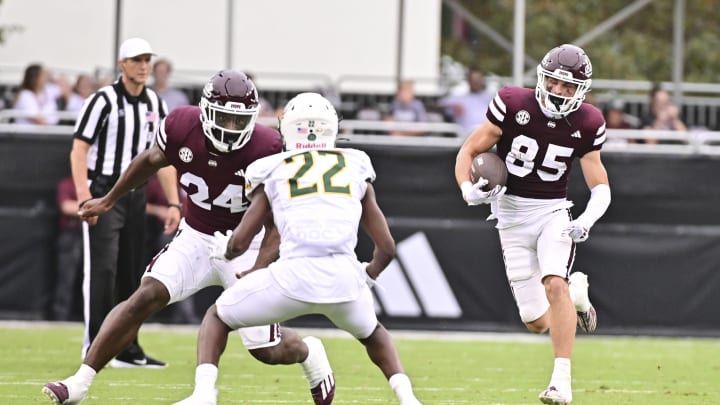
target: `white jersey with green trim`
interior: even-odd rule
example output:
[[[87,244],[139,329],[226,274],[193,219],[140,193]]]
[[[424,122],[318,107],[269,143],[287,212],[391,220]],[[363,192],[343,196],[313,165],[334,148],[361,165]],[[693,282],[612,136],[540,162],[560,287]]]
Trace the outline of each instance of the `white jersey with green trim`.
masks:
[[[367,189],[367,183],[375,180],[375,173],[368,155],[360,150],[345,148],[331,148],[312,150],[295,150],[265,157],[252,163],[246,171],[246,194],[252,199],[252,193],[260,184],[264,184],[264,190],[270,202],[275,222],[281,236],[280,260],[301,257],[318,257],[334,255],[354,255],[362,209],[361,202]]]

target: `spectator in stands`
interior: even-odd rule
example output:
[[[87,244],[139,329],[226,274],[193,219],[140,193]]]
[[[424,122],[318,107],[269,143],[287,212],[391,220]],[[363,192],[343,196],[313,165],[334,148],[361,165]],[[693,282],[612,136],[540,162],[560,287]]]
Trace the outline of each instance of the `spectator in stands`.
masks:
[[[355,112],[355,119],[360,120],[375,121],[379,121],[383,119],[383,114],[376,102],[372,102],[369,100],[365,99],[357,103],[358,106]]]
[[[179,106],[189,104],[189,100],[186,94],[182,90],[170,86],[170,76],[172,72],[172,65],[167,59],[159,59],[153,66],[152,75],[153,73],[153,89],[166,103],[168,107],[168,112]]]
[[[66,76],[60,75],[53,79],[52,87],[48,89],[49,94],[56,93],[55,99],[56,107],[58,112],[66,111],[67,106],[72,95],[72,90],[69,82]],[[74,125],[76,119],[68,119],[65,116],[63,119],[59,119],[58,124],[61,125]]]
[[[671,97],[668,91],[662,89],[657,85],[651,90],[650,97],[650,110],[643,121],[644,128],[649,129],[673,130],[684,131],[688,130],[686,126],[679,116],[679,107],[672,102]]]
[[[74,116],[80,111],[86,98],[94,91],[92,79],[87,75],[80,74],[77,78],[74,86],[71,87],[66,76],[58,76],[54,81],[57,88],[58,95],[56,101],[58,111],[65,111],[75,113]],[[77,118],[69,118],[65,117],[59,121],[59,125],[74,125]]]
[[[640,122],[639,118],[626,113],[624,110],[625,104],[623,100],[618,98],[614,98],[609,102],[607,103],[604,109],[604,114],[606,121],[606,129],[638,129]],[[632,138],[608,138],[607,143],[638,143],[640,140]]]
[[[24,76],[17,95],[15,101],[13,108],[20,111],[24,116],[15,119],[15,123],[22,124],[51,125],[58,123],[57,111],[57,107],[55,99],[47,90],[47,86],[49,75],[47,70],[40,64],[31,64],[25,69]]]
[[[66,111],[79,112],[86,98],[90,96],[95,89],[94,83],[91,77],[86,74],[79,74],[77,77],[65,109]]]
[[[592,92],[588,92],[587,94],[586,92],[585,99],[582,101],[585,103],[595,106],[599,108],[597,100],[595,96]]]
[[[66,76],[62,75],[54,78],[53,83],[55,89],[48,92],[50,93],[54,92],[57,94],[55,98],[56,105],[57,111],[64,111],[69,101],[72,91],[70,84]]]
[[[94,88],[97,90],[103,88],[103,87],[112,85],[116,79],[112,76],[101,76],[96,79]]]
[[[49,70],[46,70],[47,74],[47,79],[44,90],[51,100],[55,100],[57,106],[58,99],[62,96],[64,91],[69,92],[69,85],[67,79],[64,75],[58,75]]]
[[[414,82],[410,80],[403,80],[398,83],[397,92],[395,98],[390,107],[389,114],[384,118],[389,121],[402,122],[427,122],[427,115],[425,107],[422,101],[415,97]],[[406,136],[419,136],[424,135],[423,131],[394,130],[389,132],[391,135]]]
[[[440,105],[445,108],[448,114],[454,122],[462,126],[466,135],[470,134],[475,128],[485,121],[487,109],[494,95],[486,91],[484,72],[475,67],[471,67],[468,72],[467,79],[469,89],[467,93],[458,95],[451,95],[441,100]]]
[[[258,87],[260,110],[259,117],[268,117],[275,118],[279,115],[275,108],[270,101],[261,95],[262,93]],[[254,75],[247,73],[246,76],[254,83],[257,89],[257,84],[255,81]]]
[[[79,291],[76,287],[78,276],[82,272],[83,256],[83,239],[81,221],[77,214],[79,206],[72,176],[65,176],[58,184],[56,194],[56,200],[59,213],[59,227],[57,243],[57,272],[51,314],[53,320],[66,321],[71,319],[72,309],[74,299]]]
[[[608,103],[605,110],[606,128],[609,129],[637,129],[638,125],[637,118],[625,113],[624,108],[625,104],[623,100],[619,99],[614,99]]]
[[[657,84],[650,90],[649,111],[644,117],[642,123],[645,129],[680,131],[688,131],[686,126],[679,116],[679,108],[672,101],[669,93]],[[654,144],[659,142],[655,139],[646,139],[646,143]]]

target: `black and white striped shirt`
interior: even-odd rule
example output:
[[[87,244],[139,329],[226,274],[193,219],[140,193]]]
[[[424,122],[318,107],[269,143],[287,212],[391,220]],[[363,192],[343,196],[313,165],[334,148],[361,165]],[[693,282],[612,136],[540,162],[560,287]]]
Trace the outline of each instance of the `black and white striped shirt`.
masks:
[[[99,174],[116,177],[127,168],[131,160],[141,152],[150,147],[157,133],[160,121],[167,115],[167,107],[153,90],[146,88],[136,97],[128,94],[120,79],[109,86],[103,87],[86,99],[75,126],[74,137],[91,144],[87,162],[90,179]]]

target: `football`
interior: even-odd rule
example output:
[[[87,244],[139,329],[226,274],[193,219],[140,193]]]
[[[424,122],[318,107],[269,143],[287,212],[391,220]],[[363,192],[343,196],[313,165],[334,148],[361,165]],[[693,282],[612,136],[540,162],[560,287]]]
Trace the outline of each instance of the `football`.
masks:
[[[473,160],[471,168],[471,174],[472,182],[476,183],[479,179],[481,177],[488,180],[488,184],[481,189],[484,191],[489,191],[498,185],[505,186],[506,184],[508,175],[507,168],[504,161],[495,153],[491,152],[485,152],[476,156]]]

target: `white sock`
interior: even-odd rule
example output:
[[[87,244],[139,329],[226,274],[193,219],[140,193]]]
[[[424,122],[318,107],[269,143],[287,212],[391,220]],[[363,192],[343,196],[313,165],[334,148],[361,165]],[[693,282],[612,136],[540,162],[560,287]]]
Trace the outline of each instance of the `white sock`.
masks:
[[[574,305],[577,312],[587,312],[589,309],[591,305],[589,301],[581,297],[576,296],[576,295],[571,287],[570,292],[571,299]]]
[[[587,294],[586,278],[581,278],[576,281],[577,284],[570,283],[569,287],[569,291],[570,295],[572,301],[575,306],[577,312],[587,312],[591,305],[589,298]]]
[[[391,388],[400,401],[401,402],[408,400],[415,397],[413,392],[411,383],[408,376],[406,374],[398,373],[391,376],[388,381]]]
[[[83,363],[73,377],[77,381],[78,381],[87,386],[91,385],[97,373],[93,368]]]
[[[554,367],[553,372],[551,378],[550,385],[555,387],[561,390],[565,390],[569,391],[571,388],[571,360],[568,358],[555,358],[554,363]]]
[[[218,375],[218,367],[209,363],[199,364],[196,368],[195,381],[195,387],[194,392],[210,393],[210,392],[214,393],[216,383]]]
[[[300,364],[311,389],[315,387],[322,382],[331,371],[331,367],[328,363],[326,354],[320,340],[311,336],[303,338],[308,350],[308,357],[302,362]]]

